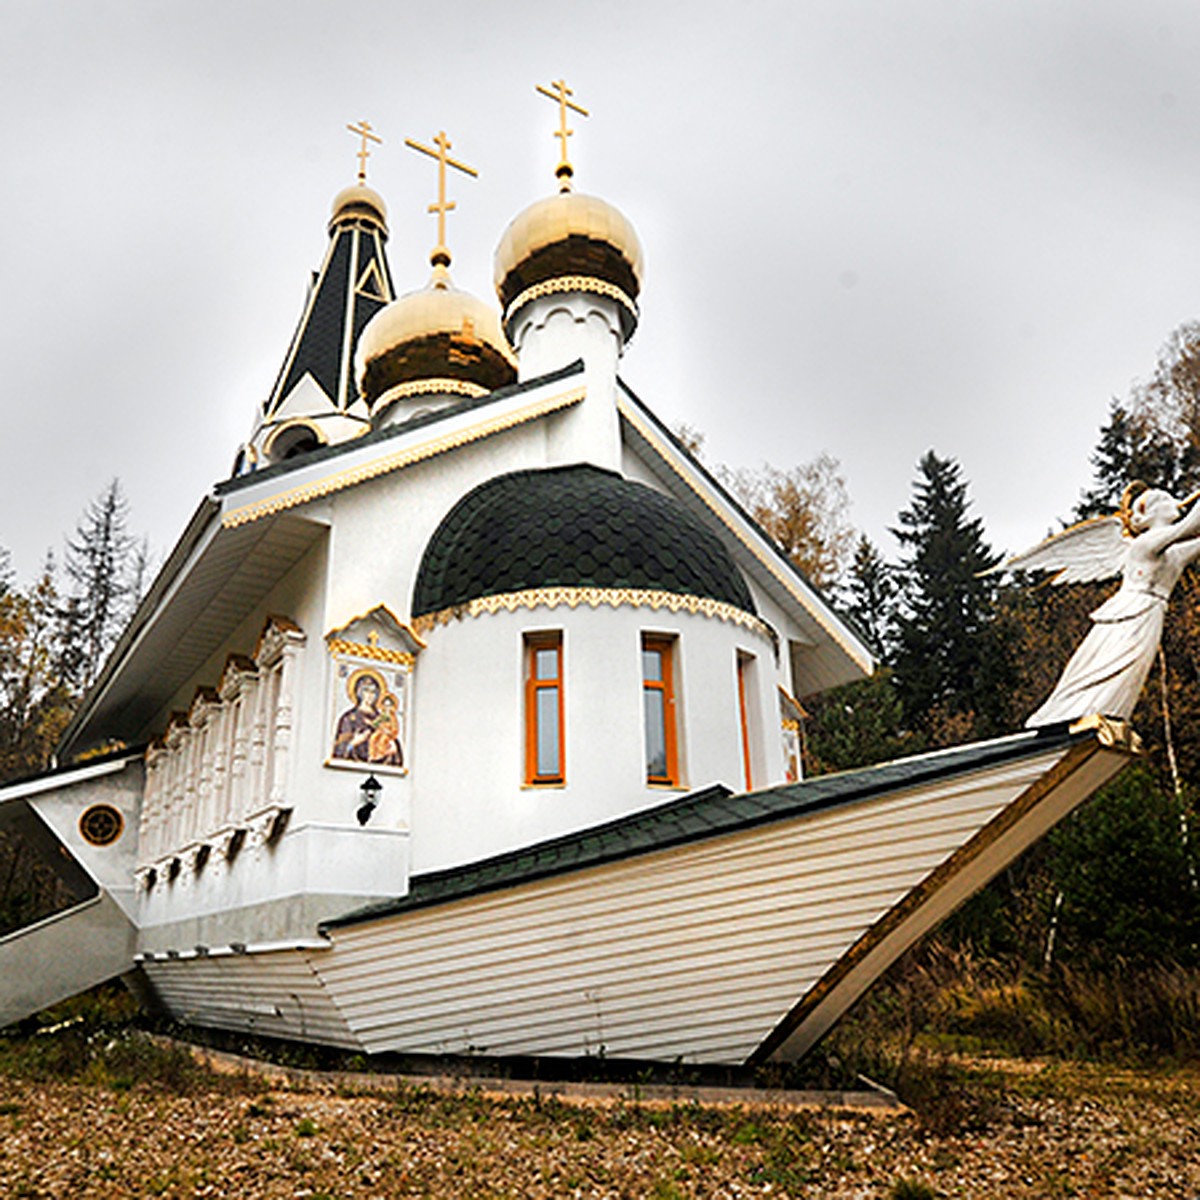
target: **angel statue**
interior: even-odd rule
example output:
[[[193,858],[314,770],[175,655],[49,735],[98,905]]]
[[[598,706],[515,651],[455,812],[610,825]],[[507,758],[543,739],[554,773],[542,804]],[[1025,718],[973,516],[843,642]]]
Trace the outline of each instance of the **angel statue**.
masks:
[[[1126,490],[1116,514],[1075,524],[993,570],[1055,571],[1052,584],[1100,581],[1121,574],[1121,584],[1116,593],[1090,614],[1093,626],[1069,661],[1049,698],[1026,720],[1026,727],[1042,727],[1094,714],[1127,720],[1135,707],[1158,648],[1170,593],[1186,567],[1200,556],[1200,491],[1181,502],[1166,492],[1135,481]]]

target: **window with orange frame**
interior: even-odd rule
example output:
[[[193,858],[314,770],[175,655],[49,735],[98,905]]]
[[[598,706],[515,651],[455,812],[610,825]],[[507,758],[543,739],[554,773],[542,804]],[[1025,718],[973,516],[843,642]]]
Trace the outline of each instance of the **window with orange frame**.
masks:
[[[642,663],[646,774],[647,784],[677,786],[679,782],[676,718],[675,683],[675,640],[664,636],[642,635]]]
[[[563,648],[561,631],[525,635],[525,782],[529,785],[561,785],[565,783],[565,746]]]
[[[754,657],[738,653],[736,661],[736,671],[741,744],[745,791],[753,791],[752,749],[748,703],[748,693],[753,670]]]

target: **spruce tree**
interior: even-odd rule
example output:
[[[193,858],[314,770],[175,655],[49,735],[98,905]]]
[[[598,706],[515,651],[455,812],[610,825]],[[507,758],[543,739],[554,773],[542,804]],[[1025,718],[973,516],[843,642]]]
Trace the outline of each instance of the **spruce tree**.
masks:
[[[859,632],[867,639],[870,649],[883,661],[888,661],[892,644],[896,586],[892,569],[886,562],[878,549],[866,535],[861,535],[857,543],[842,596],[843,608]]]
[[[902,548],[894,662],[896,683],[907,722],[937,743],[969,736],[986,736],[1002,730],[1008,721],[1007,694],[1014,675],[1009,652],[996,618],[996,582],[980,575],[999,560],[984,541],[982,521],[968,515],[967,485],[956,462],[929,452],[920,460],[912,505],[899,514],[899,528],[892,530]]]
[[[61,671],[68,683],[85,689],[94,680],[132,610],[135,587],[132,574],[135,569],[135,540],[127,531],[128,505],[118,480],[114,479],[87,509],[77,525],[74,537],[68,541],[65,567],[71,590],[60,610]]]
[[[1135,412],[1114,400],[1110,407],[1108,422],[1101,428],[1099,440],[1091,458],[1093,469],[1093,484],[1083,494],[1075,509],[1076,519],[1080,520],[1115,511],[1128,484],[1136,479],[1183,496],[1196,471],[1196,452],[1189,442],[1174,435],[1157,420],[1152,409],[1142,404]]]

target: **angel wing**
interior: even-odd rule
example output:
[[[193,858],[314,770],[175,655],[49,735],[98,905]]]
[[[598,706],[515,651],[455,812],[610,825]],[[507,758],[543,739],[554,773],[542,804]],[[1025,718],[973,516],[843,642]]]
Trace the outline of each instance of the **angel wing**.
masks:
[[[1029,550],[1010,558],[987,573],[1009,570],[1050,571],[1055,573],[1049,582],[1054,584],[1079,583],[1099,581],[1118,575],[1122,569],[1129,540],[1122,532],[1122,521],[1116,516],[1090,518],[1051,536]]]

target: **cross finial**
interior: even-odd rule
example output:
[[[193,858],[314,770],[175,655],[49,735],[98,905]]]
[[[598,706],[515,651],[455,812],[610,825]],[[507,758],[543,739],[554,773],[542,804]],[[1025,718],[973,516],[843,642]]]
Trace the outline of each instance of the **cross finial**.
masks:
[[[435,159],[438,163],[438,202],[429,205],[427,211],[438,215],[438,242],[431,255],[431,262],[434,267],[448,268],[451,261],[450,252],[446,244],[445,215],[456,207],[454,203],[446,200],[446,166],[451,166],[473,177],[478,177],[478,172],[473,168],[449,156],[448,152],[452,145],[444,131],[440,131],[433,140],[437,150],[432,149],[410,138],[405,138],[405,145]]]
[[[356,125],[346,125],[347,130],[360,137],[361,141],[360,148],[356,155],[359,160],[358,181],[361,186],[366,183],[366,161],[370,154],[368,147],[368,142],[382,144],[382,139],[372,132],[372,127],[366,120],[362,120]]]
[[[550,89],[536,84],[536,90],[541,94],[557,102],[559,106],[560,127],[554,134],[560,141],[560,161],[556,170],[556,176],[560,182],[560,191],[570,191],[572,185],[573,167],[569,160],[567,151],[568,145],[567,139],[575,132],[567,126],[567,113],[568,109],[585,117],[589,116],[588,111],[568,98],[574,94],[563,80],[551,82]]]

